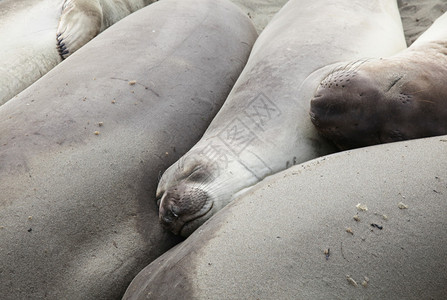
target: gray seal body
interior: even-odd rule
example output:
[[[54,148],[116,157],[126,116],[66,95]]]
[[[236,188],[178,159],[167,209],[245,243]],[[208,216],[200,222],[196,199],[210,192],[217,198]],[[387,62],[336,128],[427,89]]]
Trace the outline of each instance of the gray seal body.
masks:
[[[230,202],[233,197],[268,176],[291,166],[335,151],[333,147],[318,135],[309,117],[309,104],[315,90],[324,76],[346,60],[356,60],[366,57],[390,56],[406,47],[402,26],[396,2],[387,0],[365,1],[331,1],[321,0],[313,1],[295,0],[287,3],[270,22],[256,41],[247,64],[225,103],[199,142],[185,155],[164,173],[157,190],[157,196],[160,200],[160,219],[172,232],[187,236],[216,212]]]
[[[0,108],[0,294],[2,299],[44,298],[49,299],[112,299],[121,297],[132,278],[146,265],[178,241],[160,226],[154,196],[160,173],[182,155],[199,139],[225,99],[247,60],[256,32],[248,17],[230,2],[209,0],[175,1],[165,0],[144,8],[113,26],[52,70],[31,87]]]
[[[447,245],[445,230],[447,223],[447,164],[445,158],[447,151],[447,136],[436,137],[374,146],[330,155],[301,164],[267,178],[241,197],[236,199],[193,233],[189,238],[154,261],[137,276],[127,290],[124,299],[228,299],[386,299],[390,297],[397,299],[443,299],[447,297],[447,255],[444,250]]]
[[[19,0],[1,0],[0,5],[0,106],[32,84],[67,57],[73,53],[105,29],[131,13],[154,1],[151,0]]]

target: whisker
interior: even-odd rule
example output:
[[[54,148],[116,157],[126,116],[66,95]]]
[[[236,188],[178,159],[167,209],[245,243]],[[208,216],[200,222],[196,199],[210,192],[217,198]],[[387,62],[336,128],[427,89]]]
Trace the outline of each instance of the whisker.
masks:
[[[346,71],[348,70],[354,72],[362,65],[370,60],[371,59],[362,58],[364,59],[360,59],[352,61],[351,61],[343,65],[339,65],[334,67],[321,81],[322,83],[325,81],[332,81],[332,77],[336,76],[334,74],[341,71]]]
[[[436,102],[428,100],[414,100],[418,102],[423,102],[432,104],[436,104]]]
[[[427,91],[429,89],[420,89],[422,90],[415,91],[411,93],[409,93],[409,95],[413,95]]]

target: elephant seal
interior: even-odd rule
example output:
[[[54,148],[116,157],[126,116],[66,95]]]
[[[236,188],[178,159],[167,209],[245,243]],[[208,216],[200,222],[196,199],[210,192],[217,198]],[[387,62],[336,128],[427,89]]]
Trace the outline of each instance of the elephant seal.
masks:
[[[407,49],[391,57],[378,59],[364,60],[333,70],[321,83],[312,99],[310,113],[312,121],[320,133],[325,137],[331,140],[341,149],[347,149],[383,143],[447,134],[447,92],[444,81],[447,75],[447,13],[435,21],[433,25],[423,34]]]
[[[81,47],[101,31],[137,9],[153,1],[143,0],[48,0],[1,0],[0,5],[0,106],[36,81],[68,56]]]
[[[218,213],[183,242],[154,261],[134,279],[124,295],[124,300],[163,299],[408,299],[447,299],[447,263],[447,237],[445,230],[447,223],[447,179],[445,154],[447,150],[447,136],[443,136],[375,146],[337,153],[304,163],[267,178],[242,197],[237,199]]]
[[[221,0],[163,0],[140,10],[108,29],[19,95],[0,108],[0,294],[2,299],[116,299],[121,297],[129,283],[142,268],[177,242],[179,238],[165,231],[158,221],[158,210],[155,203],[146,201],[155,195],[160,171],[168,167],[197,142],[224,101],[245,64],[257,35],[251,21],[234,4]]]
[[[335,151],[331,145],[319,137],[308,116],[309,101],[322,78],[331,71],[334,66],[348,60],[371,56],[378,57],[392,55],[406,47],[402,26],[396,2],[386,0],[366,1],[338,1],[318,0],[314,1],[294,0],[287,3],[261,33],[254,46],[247,64],[223,106],[199,142],[186,154],[163,174],[157,189],[161,222],[174,233],[187,236],[218,210],[230,202],[232,198],[265,177],[298,163]]]

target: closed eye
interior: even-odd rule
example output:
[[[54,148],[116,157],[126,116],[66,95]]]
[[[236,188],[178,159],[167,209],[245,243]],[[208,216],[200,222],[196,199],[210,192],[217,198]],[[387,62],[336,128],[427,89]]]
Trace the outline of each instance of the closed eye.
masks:
[[[208,176],[207,171],[206,173],[202,166],[196,166],[191,173],[187,178],[188,180],[193,181],[202,181],[202,180],[207,178]]]

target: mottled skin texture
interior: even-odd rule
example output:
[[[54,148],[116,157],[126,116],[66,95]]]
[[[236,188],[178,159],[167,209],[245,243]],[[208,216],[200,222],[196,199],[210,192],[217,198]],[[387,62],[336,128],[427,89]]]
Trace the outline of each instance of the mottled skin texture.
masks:
[[[295,0],[287,3],[263,31],[254,46],[248,62],[225,103],[199,142],[185,155],[165,172],[157,189],[160,211],[160,221],[174,233],[187,236],[235,197],[266,177],[294,165],[335,151],[334,147],[318,135],[309,118],[309,101],[320,82],[331,70],[328,65],[365,57],[379,57],[392,55],[406,47],[401,23],[396,3],[392,1],[332,1],[320,0],[309,2],[305,0]]]
[[[358,61],[336,69],[323,80],[316,91],[311,103],[310,115],[313,123],[321,134],[332,141],[341,149],[347,149],[377,144],[447,134],[447,89],[445,83],[447,76],[447,34],[443,34],[447,20],[447,15],[444,15],[423,35],[412,45],[407,49],[389,58]]]

